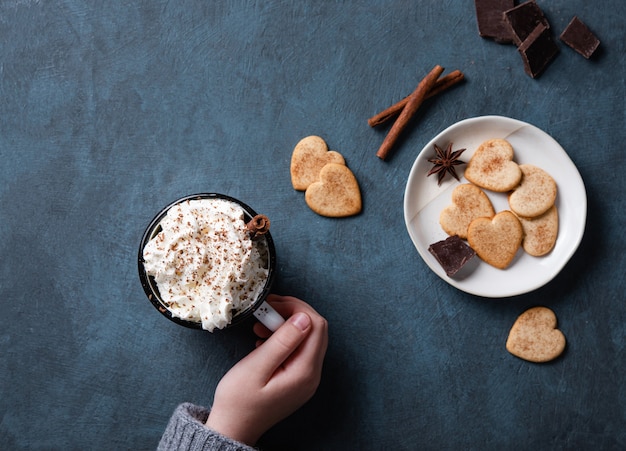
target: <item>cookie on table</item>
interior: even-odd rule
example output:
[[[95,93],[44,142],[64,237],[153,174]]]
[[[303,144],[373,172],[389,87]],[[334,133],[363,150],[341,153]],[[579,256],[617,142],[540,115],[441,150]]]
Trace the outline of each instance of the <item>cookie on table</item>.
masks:
[[[350,216],[360,213],[362,206],[362,201],[359,186],[356,178],[350,169],[343,164],[329,163],[324,166],[319,173],[318,180],[310,184],[305,192],[305,201],[310,208],[319,215],[336,218]]]
[[[546,307],[539,306],[528,309],[519,316],[512,327],[506,342],[506,349],[512,354],[522,359],[537,363],[548,362],[560,356],[564,350],[566,345],[566,340],[564,335],[557,327],[557,320],[556,316],[552,310]]]
[[[318,181],[320,171],[328,163],[345,164],[345,158],[338,152],[329,150],[326,142],[321,137],[312,135],[301,139],[296,145],[293,151],[291,160],[290,171],[293,188],[299,191],[305,191],[311,183]]]

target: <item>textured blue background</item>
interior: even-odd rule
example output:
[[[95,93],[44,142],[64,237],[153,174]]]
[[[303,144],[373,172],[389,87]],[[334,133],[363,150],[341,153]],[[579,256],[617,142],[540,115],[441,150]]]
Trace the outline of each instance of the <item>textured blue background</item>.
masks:
[[[560,43],[560,54],[540,79],[528,78],[515,48],[479,38],[472,1],[143,1],[3,0],[0,4],[0,414],[0,449],[154,449],[174,407],[185,400],[209,406],[214,388],[223,373],[254,346],[250,324],[214,335],[182,328],[162,318],[146,300],[137,277],[136,252],[143,229],[159,209],[180,196],[212,190],[235,196],[270,216],[281,268],[274,291],[304,298],[330,320],[330,343],[321,387],[311,403],[265,435],[260,444],[267,449],[626,449],[626,404],[625,201],[625,3],[621,0],[539,0],[557,35],[577,13],[602,39],[601,52],[589,62]],[[436,134],[459,119],[490,114],[509,116],[537,125],[561,143],[579,169],[588,191],[588,225],[581,247],[561,274],[544,288],[512,299],[486,300],[456,290],[434,275],[420,259],[405,229],[402,206],[405,182],[418,151]],[[290,184],[289,163],[294,144],[309,134],[318,134],[343,155],[360,182],[365,208],[360,216],[340,220],[317,217]],[[390,161],[382,162],[374,155],[387,129],[369,129],[366,119],[408,93],[434,64],[464,71],[468,82],[424,105]],[[565,356],[547,365],[534,365],[509,355],[503,346],[513,321],[525,309],[538,303],[553,308],[569,341]]]

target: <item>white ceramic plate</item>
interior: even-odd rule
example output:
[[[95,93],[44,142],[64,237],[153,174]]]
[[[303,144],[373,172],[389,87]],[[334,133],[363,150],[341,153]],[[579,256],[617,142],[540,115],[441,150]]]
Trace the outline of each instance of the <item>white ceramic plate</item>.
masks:
[[[583,236],[586,220],[587,202],[584,183],[577,169],[563,148],[551,137],[540,129],[521,121],[499,116],[484,116],[463,120],[451,126],[432,139],[419,154],[411,170],[405,191],[404,204],[405,222],[410,236],[423,260],[439,276],[448,283],[465,292],[480,296],[493,298],[508,297],[530,292],[546,284],[558,274],[575,252]],[[545,170],[555,179],[558,189],[556,203],[559,214],[559,233],[554,249],[546,256],[534,257],[527,254],[520,248],[514,260],[507,269],[501,270],[491,266],[476,257],[452,278],[447,276],[444,270],[428,250],[429,245],[448,237],[439,224],[439,215],[442,209],[451,203],[451,192],[460,183],[468,183],[463,176],[465,165],[455,167],[461,179],[459,183],[449,173],[439,187],[436,175],[426,176],[432,165],[427,160],[435,155],[434,143],[444,150],[451,141],[454,149],[467,148],[460,158],[467,163],[480,143],[493,138],[504,138],[510,142],[515,152],[514,160],[520,164],[532,164]],[[485,190],[497,212],[509,209],[507,195]]]

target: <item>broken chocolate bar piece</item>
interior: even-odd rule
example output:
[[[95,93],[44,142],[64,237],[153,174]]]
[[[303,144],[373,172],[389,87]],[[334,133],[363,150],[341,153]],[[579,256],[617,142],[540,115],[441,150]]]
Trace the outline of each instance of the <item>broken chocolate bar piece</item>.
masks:
[[[508,10],[503,13],[503,21],[507,27],[514,43],[519,47],[536,28],[538,25],[543,24],[546,28],[550,28],[549,23],[541,9],[534,0],[530,0],[520,4],[517,6]]]
[[[457,235],[453,235],[444,240],[431,244],[428,249],[431,254],[436,258],[449,277],[453,276],[470,260],[476,255],[475,251]]]
[[[583,22],[575,15],[568,25],[560,36],[562,41],[584,57],[588,59],[592,56],[600,44],[599,40]]]
[[[516,5],[514,0],[474,0],[479,33],[481,37],[494,39],[497,43],[512,43],[512,38],[509,29],[503,21],[503,12],[512,8]]]
[[[540,23],[518,48],[518,50],[523,60],[525,72],[533,78],[538,77],[555,57],[559,51],[558,47],[550,32],[549,28]]]

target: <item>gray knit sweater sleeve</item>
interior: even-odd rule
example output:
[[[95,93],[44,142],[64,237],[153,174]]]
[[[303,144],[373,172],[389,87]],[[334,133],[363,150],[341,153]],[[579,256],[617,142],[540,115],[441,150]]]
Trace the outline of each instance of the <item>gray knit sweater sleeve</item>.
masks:
[[[176,408],[165,430],[158,447],[158,451],[170,451],[174,450],[201,451],[254,451],[255,449],[244,444],[233,440],[207,428],[204,424],[208,416],[209,410],[189,403],[183,403]]]

